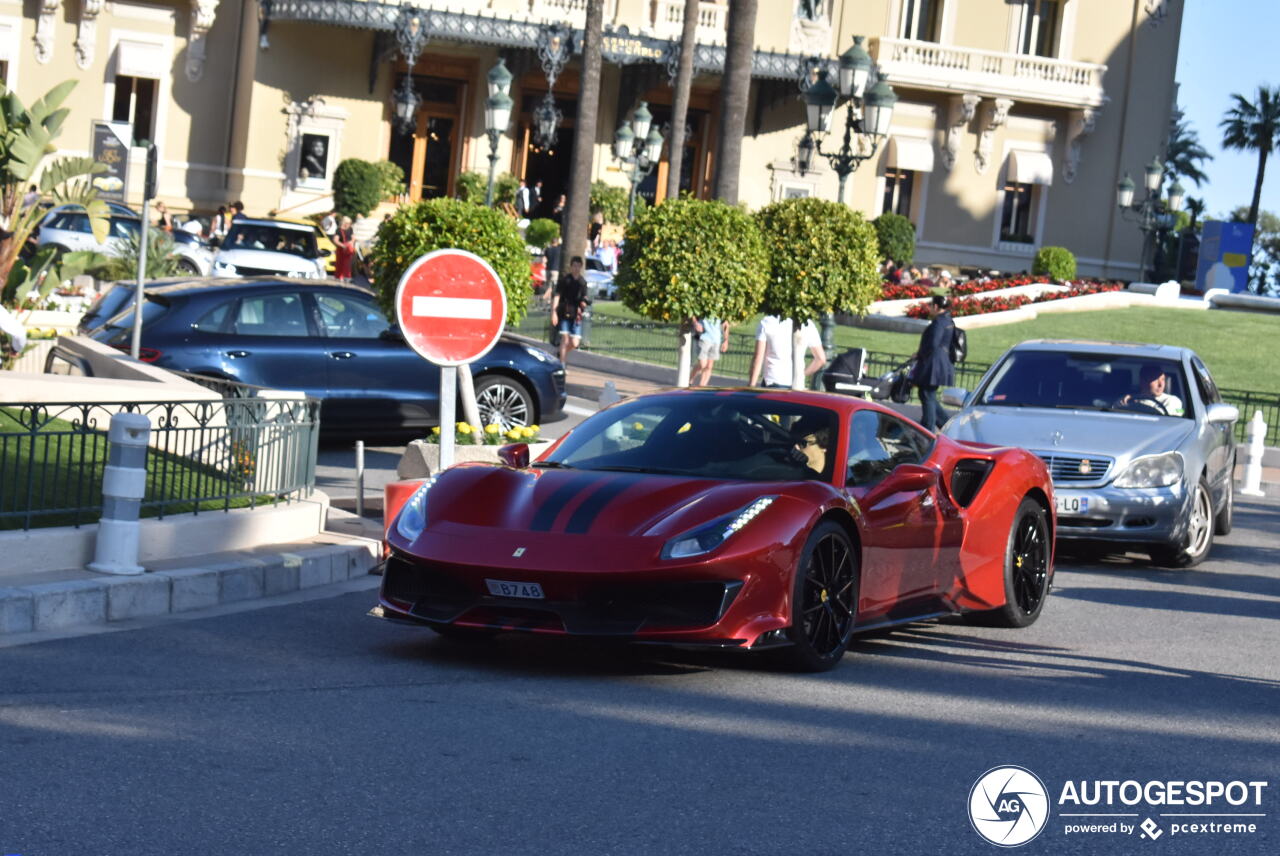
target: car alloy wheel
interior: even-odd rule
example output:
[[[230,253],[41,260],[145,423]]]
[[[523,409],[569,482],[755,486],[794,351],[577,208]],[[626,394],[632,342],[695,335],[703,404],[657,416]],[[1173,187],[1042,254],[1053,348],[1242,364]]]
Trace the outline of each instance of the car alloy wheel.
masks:
[[[1179,568],[1188,568],[1197,565],[1206,558],[1212,546],[1214,533],[1214,518],[1210,491],[1203,478],[1196,486],[1187,515],[1185,531],[1182,546],[1163,546],[1150,548],[1150,556],[1156,564]]]
[[[485,425],[497,423],[505,431],[513,427],[533,424],[535,410],[531,395],[519,381],[503,376],[491,376],[477,379],[475,386],[475,394],[481,422]]]
[[[843,656],[853,632],[859,591],[860,573],[858,557],[844,529],[834,521],[825,521],[815,528],[807,542],[797,569],[793,600],[793,622],[788,634],[794,645],[786,651],[792,666],[802,671],[822,671],[832,668]]]

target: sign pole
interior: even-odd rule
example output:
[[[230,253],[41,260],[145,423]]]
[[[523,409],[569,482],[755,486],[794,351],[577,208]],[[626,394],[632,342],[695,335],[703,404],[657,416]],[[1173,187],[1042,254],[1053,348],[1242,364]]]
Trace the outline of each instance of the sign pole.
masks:
[[[150,203],[156,192],[157,152],[154,143],[149,143],[147,151],[146,174],[144,184],[138,256],[131,349],[130,354],[135,360],[140,359],[142,318],[144,304],[147,255],[149,243],[149,225]]]
[[[456,416],[457,366],[441,366],[440,371],[440,453],[439,470],[443,471],[453,465],[454,459]]]

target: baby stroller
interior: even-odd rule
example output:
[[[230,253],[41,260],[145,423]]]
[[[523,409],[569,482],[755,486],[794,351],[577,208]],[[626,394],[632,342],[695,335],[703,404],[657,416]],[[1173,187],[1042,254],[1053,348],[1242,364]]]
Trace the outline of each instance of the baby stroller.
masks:
[[[822,379],[826,391],[866,398],[867,394],[873,391],[874,379],[865,377],[867,358],[867,350],[862,348],[854,348],[844,352],[835,358],[828,368],[823,371]]]

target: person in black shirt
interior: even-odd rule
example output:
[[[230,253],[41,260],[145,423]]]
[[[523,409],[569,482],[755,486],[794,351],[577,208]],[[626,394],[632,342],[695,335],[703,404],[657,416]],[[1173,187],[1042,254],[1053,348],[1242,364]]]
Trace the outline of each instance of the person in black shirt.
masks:
[[[582,330],[582,319],[589,303],[587,284],[583,276],[583,258],[575,255],[571,261],[569,273],[561,276],[556,286],[552,301],[551,310],[560,334],[559,356],[562,363],[567,364],[567,357],[570,351],[580,346]]]

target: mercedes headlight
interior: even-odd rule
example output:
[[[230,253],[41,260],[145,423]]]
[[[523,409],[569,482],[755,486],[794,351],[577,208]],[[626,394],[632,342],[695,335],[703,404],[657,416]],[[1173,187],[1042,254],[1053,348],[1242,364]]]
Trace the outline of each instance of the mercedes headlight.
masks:
[[[667,559],[687,558],[707,553],[718,547],[762,512],[775,500],[778,496],[766,496],[735,512],[716,519],[698,528],[680,535],[667,542],[662,551],[662,558]]]
[[[1170,486],[1182,480],[1184,467],[1182,455],[1176,452],[1171,452],[1140,457],[1132,461],[1113,482],[1113,486],[1120,488],[1153,488]]]
[[[427,493],[437,480],[437,476],[432,476],[419,487],[402,507],[397,517],[395,525],[397,532],[408,541],[413,541],[421,534],[426,524],[426,501]]]

